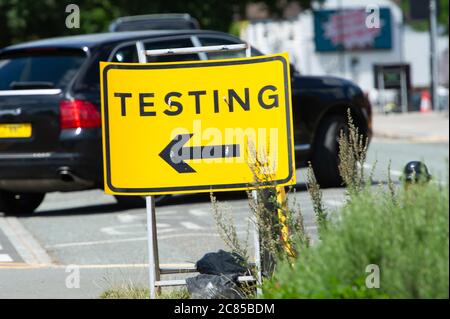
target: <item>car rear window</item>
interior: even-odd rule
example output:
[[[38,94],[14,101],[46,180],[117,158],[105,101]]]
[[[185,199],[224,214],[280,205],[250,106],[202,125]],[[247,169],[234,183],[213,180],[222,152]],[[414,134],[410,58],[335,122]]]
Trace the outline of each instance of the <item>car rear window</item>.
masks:
[[[0,57],[0,90],[5,90],[33,88],[57,88],[64,89],[77,73],[86,58],[85,52],[70,52],[46,53],[21,53]]]

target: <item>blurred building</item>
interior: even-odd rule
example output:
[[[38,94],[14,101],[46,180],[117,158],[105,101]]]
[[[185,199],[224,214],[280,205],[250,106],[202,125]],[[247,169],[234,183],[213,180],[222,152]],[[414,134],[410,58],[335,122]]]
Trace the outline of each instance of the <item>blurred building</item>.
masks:
[[[301,12],[293,18],[280,21],[272,21],[267,19],[267,14],[261,15],[259,19],[252,20],[241,32],[241,37],[265,53],[273,53],[283,51],[288,51],[291,61],[301,74],[322,75],[333,75],[350,79],[359,84],[369,95],[375,104],[380,103],[379,92],[376,87],[375,65],[408,65],[411,88],[410,93],[429,87],[430,81],[429,42],[429,34],[425,32],[417,32],[404,25],[402,11],[395,2],[387,0],[328,0],[321,6],[315,6],[313,12]],[[448,37],[441,37],[438,41],[439,57],[446,49],[448,58]],[[388,90],[382,94],[386,95],[382,103],[387,103],[389,99],[399,103],[398,92]],[[379,10],[379,25],[370,15],[375,5]]]

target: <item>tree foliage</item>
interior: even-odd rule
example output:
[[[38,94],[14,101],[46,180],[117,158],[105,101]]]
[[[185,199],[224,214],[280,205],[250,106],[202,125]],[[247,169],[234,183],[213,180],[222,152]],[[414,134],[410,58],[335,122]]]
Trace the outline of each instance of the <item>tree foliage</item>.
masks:
[[[202,28],[228,31],[235,15],[245,16],[245,9],[250,0],[191,0],[187,1],[175,0],[153,0],[149,1],[129,0],[48,0],[0,0],[0,48],[11,44],[29,40],[59,36],[90,33],[107,31],[109,25],[112,20],[120,16],[159,13],[188,13],[198,19]],[[65,10],[66,6],[72,3],[77,4],[80,9],[80,29],[68,29],[65,25],[65,21],[68,14]],[[275,17],[280,15],[287,2],[286,0],[267,0],[263,1]],[[309,8],[312,0],[295,0],[304,8]]]
[[[449,30],[449,0],[438,0],[438,14],[437,18],[438,22],[442,29],[445,34],[448,34]],[[410,6],[409,0],[401,0],[400,5],[404,13],[406,18],[406,22],[412,26],[415,29],[419,31],[427,31],[429,28],[429,20],[419,21],[409,21],[408,17],[409,9],[409,4]]]

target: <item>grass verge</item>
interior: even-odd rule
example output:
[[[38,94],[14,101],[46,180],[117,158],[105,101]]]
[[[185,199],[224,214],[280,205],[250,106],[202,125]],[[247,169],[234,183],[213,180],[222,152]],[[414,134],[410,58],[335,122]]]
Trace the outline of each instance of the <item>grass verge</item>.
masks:
[[[302,251],[293,264],[281,262],[273,277],[265,282],[264,297],[269,298],[449,298],[449,229],[448,184],[444,187],[431,183],[423,185],[416,184],[400,190],[394,200],[389,190],[380,189],[376,192],[367,188],[353,194],[347,204],[342,210],[339,220],[329,224],[326,230],[321,233],[321,241],[316,245]],[[374,264],[379,270],[379,288],[371,288],[370,281]]]
[[[100,296],[101,299],[149,299],[149,289],[140,287],[130,286],[123,286],[119,287],[111,288],[103,292]],[[186,288],[178,288],[165,291],[161,295],[157,296],[157,299],[189,299],[189,295]]]

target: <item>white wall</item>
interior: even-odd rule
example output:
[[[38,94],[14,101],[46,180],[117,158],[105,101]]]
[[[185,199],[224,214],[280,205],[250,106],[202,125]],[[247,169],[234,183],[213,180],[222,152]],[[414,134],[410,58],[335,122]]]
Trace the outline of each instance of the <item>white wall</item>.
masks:
[[[428,87],[430,82],[430,38],[428,32],[417,32],[409,28],[405,28],[404,37],[404,43],[405,61],[413,66],[412,67],[411,74],[413,86],[418,87]],[[441,55],[449,45],[449,41],[447,37],[440,37],[437,44],[438,50],[438,59]]]
[[[419,33],[406,28],[404,32],[401,32],[403,27],[402,14],[400,8],[389,0],[361,0],[357,2],[353,0],[328,0],[322,8],[329,9],[336,9],[341,1],[343,8],[363,8],[367,5],[375,4],[381,7],[389,7],[391,11],[392,33],[392,50],[381,50],[350,52],[343,54],[336,52],[327,53],[315,52],[313,17],[312,13],[301,13],[295,21],[261,22],[250,23],[246,29],[242,30],[241,37],[248,40],[251,44],[267,54],[283,51],[288,51],[292,62],[302,74],[323,75],[334,75],[353,80],[361,86],[363,90],[369,93],[373,97],[377,97],[374,87],[373,64],[390,64],[406,62],[411,64],[412,80],[412,86],[429,86],[429,40],[428,33]],[[438,46],[440,53],[448,46],[448,39],[443,37],[439,41]],[[352,68],[352,60],[359,62]]]

